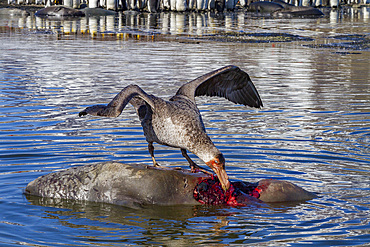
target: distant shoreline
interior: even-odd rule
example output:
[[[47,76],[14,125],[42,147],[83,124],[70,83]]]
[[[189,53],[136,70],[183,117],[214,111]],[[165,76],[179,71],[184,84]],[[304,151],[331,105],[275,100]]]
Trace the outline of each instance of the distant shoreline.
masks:
[[[45,7],[44,5],[28,4],[8,4],[8,0],[0,0],[0,8],[4,8],[11,7],[17,8],[33,12],[37,12],[36,11]],[[341,4],[340,7],[350,7],[357,8],[365,6],[369,8],[370,4]],[[329,8],[331,7],[327,7],[323,6],[323,8]]]
[[[27,10],[32,11],[36,11],[40,9],[46,7],[43,5],[38,5],[32,4],[28,5],[12,4],[8,4],[8,0],[0,0],[0,8],[12,7]]]

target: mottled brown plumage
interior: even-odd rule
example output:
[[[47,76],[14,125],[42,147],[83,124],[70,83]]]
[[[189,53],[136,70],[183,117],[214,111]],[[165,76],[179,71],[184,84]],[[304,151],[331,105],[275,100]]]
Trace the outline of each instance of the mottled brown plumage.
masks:
[[[78,115],[82,116],[88,114],[97,116],[114,117],[118,117],[129,102],[134,106],[140,119],[154,165],[158,165],[154,157],[154,151],[153,142],[181,149],[183,155],[187,160],[193,170],[196,165],[187,154],[186,150],[192,152],[205,162],[218,176],[223,185],[224,189],[228,189],[230,185],[225,169],[225,161],[223,155],[215,146],[206,133],[203,122],[195,101],[195,97],[204,95],[223,97],[235,103],[242,104],[258,108],[262,106],[262,102],[260,97],[248,74],[237,67],[230,65],[206,74],[181,86],[175,95],[168,101],[146,93],[138,85],[130,85],[126,87],[119,93],[115,97],[108,105],[95,105],[87,108]]]

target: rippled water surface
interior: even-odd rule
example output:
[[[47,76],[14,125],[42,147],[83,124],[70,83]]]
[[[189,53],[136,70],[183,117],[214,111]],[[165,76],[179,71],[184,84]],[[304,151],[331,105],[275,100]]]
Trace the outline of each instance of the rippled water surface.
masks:
[[[369,8],[327,12],[325,17],[317,19],[275,19],[251,16],[242,12],[221,15],[164,13],[157,15],[126,13],[115,17],[89,18],[62,21],[37,19],[32,16],[26,18],[0,17],[0,228],[0,245],[65,246],[99,245],[103,246],[122,245],[227,245],[296,246],[311,244],[331,246],[366,245],[370,240],[370,60],[369,41],[370,29]],[[128,107],[118,119],[78,118],[77,113],[88,105],[108,102],[125,86],[132,83],[140,85],[145,91],[168,98],[175,93],[180,85],[203,74],[229,64],[234,64],[248,72],[260,93],[265,106],[258,110],[230,103],[223,99],[205,98],[197,99],[208,133],[227,159],[227,170],[231,178],[252,181],[268,178],[288,180],[310,191],[318,193],[320,197],[306,202],[271,204],[259,208],[253,207],[228,208],[197,206],[149,207],[135,210],[112,205],[81,202],[63,202],[37,198],[26,198],[22,193],[27,183],[44,174],[70,167],[112,160],[128,163],[151,163],[142,129],[132,107]],[[179,150],[156,145],[156,159],[163,165],[188,166]]]

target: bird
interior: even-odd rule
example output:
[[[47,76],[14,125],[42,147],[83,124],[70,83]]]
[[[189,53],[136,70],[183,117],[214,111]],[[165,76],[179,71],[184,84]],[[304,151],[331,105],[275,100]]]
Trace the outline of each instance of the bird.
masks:
[[[148,143],[148,150],[153,162],[153,166],[159,166],[154,157],[154,148],[153,143],[157,143],[163,145],[180,149],[183,156],[188,162],[193,173],[200,167],[188,156],[187,150],[194,154],[210,167],[217,176],[225,193],[230,187],[229,178],[225,169],[225,159],[223,154],[214,144],[207,134],[200,112],[196,104],[195,97],[200,96],[214,96],[223,97],[237,104],[241,104],[256,108],[260,108],[264,105],[255,86],[247,73],[238,67],[233,65],[229,65],[203,75],[182,85],[178,90],[175,95],[168,100],[147,93],[140,87],[134,84],[128,85],[119,92],[108,105],[95,105],[88,107],[79,113],[80,117],[87,115],[110,117],[118,117],[129,102],[134,107],[141,123],[146,140]]]

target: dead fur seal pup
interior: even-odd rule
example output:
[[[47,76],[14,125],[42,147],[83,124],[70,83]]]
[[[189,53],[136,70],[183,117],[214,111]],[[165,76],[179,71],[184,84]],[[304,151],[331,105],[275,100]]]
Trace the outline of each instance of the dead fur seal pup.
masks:
[[[262,180],[257,183],[240,182],[232,182],[230,190],[225,194],[220,183],[215,177],[204,173],[170,167],[154,167],[141,164],[126,164],[115,162],[106,162],[97,164],[75,167],[42,176],[29,183],[25,190],[25,194],[51,198],[79,200],[108,203],[135,208],[146,205],[173,205],[180,204],[195,205],[199,204],[241,206],[261,204],[265,202],[275,202],[298,201],[313,199],[315,195],[289,182],[268,179]]]
[[[81,17],[85,16],[85,13],[79,10],[71,8],[66,6],[60,5],[56,5],[54,6],[46,7],[46,8],[39,10],[35,13],[36,16],[41,17],[52,17],[56,18],[71,17]]]

